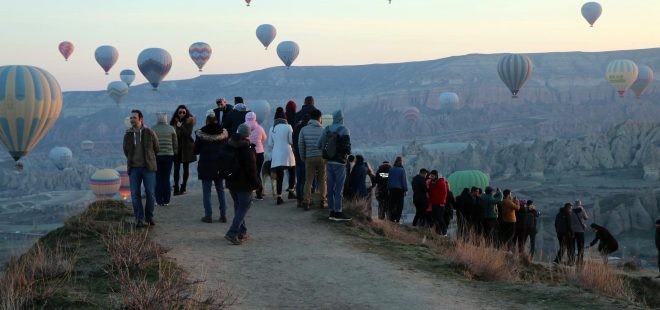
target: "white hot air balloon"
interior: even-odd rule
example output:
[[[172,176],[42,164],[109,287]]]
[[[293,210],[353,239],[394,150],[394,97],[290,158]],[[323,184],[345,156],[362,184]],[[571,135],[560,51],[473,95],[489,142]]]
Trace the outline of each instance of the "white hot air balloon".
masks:
[[[72,160],[72,153],[70,149],[66,147],[54,147],[49,153],[49,158],[57,168],[58,170],[62,170],[66,168],[70,167]]]
[[[277,53],[279,57],[288,69],[298,56],[299,54],[299,48],[298,44],[292,41],[284,41],[279,43],[277,47]]]
[[[125,96],[128,92],[128,85],[125,83],[121,81],[112,81],[107,87],[107,92],[110,97],[114,100],[116,104],[120,103],[123,96]]]
[[[623,97],[626,91],[636,80],[638,76],[639,70],[637,66],[633,61],[625,59],[618,59],[620,60],[615,60],[609,63],[606,69],[606,78],[610,84],[615,87],[620,97]]]
[[[258,39],[266,49],[267,49],[270,44],[275,38],[277,33],[276,29],[273,25],[267,24],[263,24],[259,26],[258,26],[256,30],[256,35]]]
[[[444,92],[440,94],[439,99],[440,107],[439,105],[439,110],[445,113],[448,113],[453,111],[457,109],[459,105],[460,101],[459,97],[456,93],[452,92]]]

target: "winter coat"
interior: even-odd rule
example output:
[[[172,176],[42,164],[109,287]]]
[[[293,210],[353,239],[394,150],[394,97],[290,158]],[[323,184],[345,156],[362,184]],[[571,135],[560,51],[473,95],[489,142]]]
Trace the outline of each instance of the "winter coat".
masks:
[[[317,147],[322,150],[326,142],[329,135],[333,132],[337,132],[339,136],[338,144],[343,144],[344,149],[342,153],[337,151],[336,157],[328,159],[328,164],[336,164],[345,165],[347,161],[347,157],[351,154],[350,135],[349,131],[343,124],[343,114],[340,109],[333,113],[333,123],[325,128],[322,135],[317,143]]]
[[[518,202],[513,200],[511,197],[510,197],[503,199],[503,200],[501,204],[502,206],[502,216],[503,222],[508,223],[516,223],[517,218],[516,217],[516,213],[520,208],[520,206]]]
[[[233,135],[226,126],[226,122],[228,117],[228,115],[233,109],[233,105],[229,104],[226,104],[224,108],[216,107],[218,108],[213,109],[214,112],[216,117],[219,121],[219,124],[222,129],[227,129],[230,136]]]
[[[599,241],[600,241],[598,249],[602,254],[609,254],[615,252],[618,248],[618,243],[616,240],[608,230],[602,226],[596,225],[595,229],[596,233],[595,239],[590,243],[590,247],[594,245]]]
[[[232,111],[229,112],[227,117],[224,121],[224,126],[227,130],[230,135],[236,133],[237,130],[239,125],[244,123],[245,122],[245,118],[246,114],[250,111],[244,110],[239,110],[235,107]]]
[[[255,114],[247,114],[245,119],[245,123],[250,127],[251,131],[249,138],[251,144],[254,144],[255,151],[258,155],[265,152],[264,144],[267,140],[267,135],[264,130],[262,126],[257,123]]]
[[[308,123],[305,122],[306,118],[308,120],[311,111],[315,109],[313,105],[305,105],[297,112],[296,112],[293,118],[293,122],[288,120],[289,124],[293,127],[293,138],[295,142],[293,146],[294,154],[296,161],[303,161],[305,157],[301,157],[299,150],[299,146],[297,142],[299,141],[299,135],[301,131]],[[287,119],[289,119],[289,115],[287,113]]]
[[[311,105],[307,104],[309,105],[303,105],[299,111],[295,113],[295,119],[294,124],[290,124],[295,127],[300,124],[301,124],[306,115],[309,115],[312,111],[316,109],[314,106],[315,105]]]
[[[494,194],[483,194],[480,198],[480,207],[482,215],[482,219],[497,219],[498,217],[497,205],[502,202],[503,196],[502,192],[497,192]]]
[[[405,192],[409,191],[408,190],[407,183],[407,179],[405,169],[402,167],[394,166],[389,170],[388,185],[388,190],[395,189],[401,189]]]
[[[127,160],[127,169],[130,173],[132,158],[137,155],[136,152],[136,148],[141,148],[143,157],[140,161],[144,160],[146,168],[150,171],[157,171],[157,166],[156,155],[159,151],[158,137],[156,135],[154,131],[146,127],[142,127],[141,129],[129,128],[125,133],[123,140],[123,150]]]
[[[446,205],[447,201],[448,189],[448,185],[447,181],[443,178],[438,178],[435,182],[430,180],[428,182],[429,200],[429,204],[434,205]]]
[[[297,143],[298,143],[299,156],[303,159],[307,158],[314,157],[322,156],[322,151],[317,147],[317,143],[321,136],[323,132],[323,128],[320,123],[316,120],[310,120],[306,126],[304,126],[300,132]]]
[[[389,172],[392,167],[388,164],[382,164],[376,172],[374,181],[376,185],[376,195],[378,199],[386,199],[388,196],[388,188],[387,190],[389,176]]]
[[[413,202],[416,204],[426,205],[428,202],[428,191],[427,182],[426,178],[418,174],[419,175],[415,175],[411,181],[411,185],[413,193]]]
[[[159,146],[159,152],[155,155],[160,156],[173,156],[178,149],[177,138],[175,129],[170,125],[166,123],[159,123],[151,128],[156,134],[158,138]]]
[[[570,218],[571,220],[571,227],[573,232],[580,232],[584,233],[587,226],[588,215],[584,209],[584,208],[581,207],[572,209]]]
[[[458,214],[467,220],[472,219],[473,215],[473,199],[469,191],[464,191],[466,192],[462,192],[460,196],[456,198],[455,208]]]
[[[218,171],[219,169],[217,159],[218,161],[218,155],[227,141],[227,134],[223,135],[220,127],[216,124],[211,124],[203,127],[195,132],[196,136],[194,147],[194,153],[199,155],[199,159],[197,167],[198,175],[198,179],[203,180],[215,180],[219,178]]]
[[[356,164],[351,171],[349,176],[349,180],[348,189],[349,187],[348,197],[352,198],[356,198],[363,199],[368,197],[368,190],[366,184],[366,178],[369,173],[369,169],[366,163],[362,163],[360,164]]]
[[[555,218],[555,224],[554,222],[556,232],[558,236],[566,236],[573,237],[573,232],[571,228],[570,219],[570,215],[564,208],[560,208],[560,209]]]
[[[292,127],[283,119],[276,119],[274,124],[268,132],[268,140],[267,145],[271,155],[271,168],[280,167],[294,167],[296,164],[292,148]]]
[[[180,162],[185,163],[196,162],[196,157],[193,151],[194,145],[194,141],[192,137],[193,132],[193,128],[195,124],[195,117],[186,117],[183,121],[181,126],[179,128],[176,124],[171,124],[175,129],[177,136],[178,148],[177,153],[174,160]]]
[[[235,172],[236,176],[227,181],[227,188],[236,192],[250,192],[254,190],[261,190],[262,186],[258,178],[257,172],[256,155],[254,150],[250,145],[249,140],[244,138],[238,134],[234,134],[229,140],[228,145],[234,149],[239,165],[239,169]]]

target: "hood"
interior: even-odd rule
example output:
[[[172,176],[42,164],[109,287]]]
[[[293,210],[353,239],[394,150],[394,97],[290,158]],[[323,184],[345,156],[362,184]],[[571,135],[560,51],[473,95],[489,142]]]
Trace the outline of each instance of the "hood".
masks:
[[[245,116],[245,122],[249,123],[254,122],[256,122],[257,117],[255,113],[253,112],[248,112]]]
[[[316,127],[322,127],[322,126],[319,121],[315,120],[309,120],[307,124],[308,125],[310,125]]]
[[[344,120],[343,113],[341,110],[336,110],[338,111],[333,112],[333,124],[343,124],[343,118]]]
[[[126,133],[141,133],[139,132],[147,126],[143,124],[142,128],[137,128],[131,127],[126,130]]]
[[[222,128],[217,124],[209,124],[196,131],[196,135],[202,137],[202,135],[211,136],[219,135],[222,134]]]
[[[228,143],[229,146],[236,148],[240,148],[249,147],[250,145],[250,141],[245,138],[241,135],[237,133],[233,133]]]

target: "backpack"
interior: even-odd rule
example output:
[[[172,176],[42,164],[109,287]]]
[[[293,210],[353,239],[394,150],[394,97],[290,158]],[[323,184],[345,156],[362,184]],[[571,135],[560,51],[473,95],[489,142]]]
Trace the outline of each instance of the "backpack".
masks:
[[[218,176],[223,179],[228,180],[235,179],[238,172],[240,166],[238,161],[238,157],[236,153],[236,149],[228,145],[228,143],[224,143],[219,153],[217,158],[218,170]]]
[[[322,158],[329,160],[334,159],[338,156],[345,156],[347,153],[346,138],[339,134],[339,132],[342,127],[338,127],[336,131],[330,131],[327,135],[326,141],[323,147],[322,152]]]

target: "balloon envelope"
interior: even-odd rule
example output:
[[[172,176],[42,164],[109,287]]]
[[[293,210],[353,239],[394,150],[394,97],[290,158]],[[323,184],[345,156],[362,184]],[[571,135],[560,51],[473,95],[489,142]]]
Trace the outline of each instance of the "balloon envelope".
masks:
[[[279,43],[277,47],[277,53],[280,58],[287,68],[291,66],[291,65],[299,55],[299,48],[298,44],[292,41],[284,41]]]
[[[118,104],[121,102],[122,97],[126,95],[128,92],[128,85],[125,83],[121,81],[112,81],[107,87],[107,92],[110,97]]]
[[[460,102],[459,97],[456,93],[452,92],[444,92],[440,94],[439,99],[439,110],[440,110],[444,112],[451,112],[458,108]]]
[[[638,66],[638,76],[635,82],[630,87],[635,93],[637,98],[639,98],[654,79],[654,72],[650,67],[645,65],[640,65],[642,66]]]
[[[587,2],[582,6],[581,11],[582,15],[587,21],[590,25],[592,27],[594,26],[593,25],[600,16],[602,12],[602,8],[600,4],[596,2]]]
[[[453,194],[456,196],[460,195],[464,188],[469,188],[474,187],[481,188],[483,191],[489,184],[489,179],[488,175],[478,170],[464,170],[462,171],[456,171],[451,174],[448,178],[448,183],[450,184],[450,188]]]
[[[271,106],[269,102],[265,100],[251,100],[246,104],[249,108],[249,110],[255,113],[257,118],[257,123],[262,124],[264,120],[269,118],[270,116],[271,110]]]
[[[139,54],[137,63],[140,71],[153,87],[153,90],[156,90],[159,84],[170,71],[172,64],[172,59],[170,55],[166,50],[159,48],[149,48],[144,50]]]
[[[115,168],[115,170],[119,173],[120,179],[120,186],[118,191],[123,200],[127,200],[130,196],[131,193],[130,188],[130,181],[127,170],[127,166],[126,165],[122,165]]]
[[[251,6],[250,5],[251,0],[245,0],[245,1],[247,5],[247,6]]]
[[[94,142],[89,140],[85,140],[81,142],[81,149],[85,151],[90,151],[94,149]]]
[[[133,82],[135,79],[135,73],[133,70],[129,69],[125,69],[120,72],[120,77],[121,81],[125,83],[128,86],[130,86]]]
[[[68,61],[69,56],[70,57],[74,50],[74,44],[68,41],[64,41],[59,44],[58,48],[61,54],[62,54],[66,61]]]
[[[258,39],[266,49],[267,49],[270,44],[275,38],[277,33],[276,29],[273,25],[267,24],[263,24],[259,26],[258,26],[256,30],[256,35]]]
[[[519,91],[530,77],[533,71],[533,64],[531,60],[528,56],[519,54],[508,54],[501,58],[498,64],[498,74],[500,78],[509,89],[511,92],[513,98],[517,98]]]
[[[609,63],[606,69],[606,78],[610,84],[612,84],[618,92],[620,97],[624,95],[626,90],[635,82],[638,76],[639,70],[637,66],[633,61],[625,59],[618,59],[620,60],[615,60]]]
[[[119,173],[114,169],[100,169],[95,172],[91,177],[89,182],[91,190],[95,195],[98,200],[105,199],[111,199],[117,194],[121,184],[121,179]]]
[[[414,123],[418,120],[420,112],[418,111],[420,110],[415,107],[409,107],[405,109],[403,115],[405,120],[409,122],[410,123]]]
[[[210,58],[212,53],[212,49],[209,44],[202,42],[197,42],[192,44],[189,48],[189,53],[190,57],[197,66],[201,73],[203,66],[207,63]]]
[[[49,153],[49,158],[58,169],[58,170],[62,170],[66,168],[70,167],[72,160],[72,152],[69,148],[65,147],[54,147]]]
[[[112,68],[117,61],[118,57],[118,52],[116,48],[112,46],[105,45],[97,48],[95,52],[95,58],[97,62],[103,69],[107,75],[109,70]]]
[[[0,66],[0,140],[5,146],[10,155],[16,160],[28,154],[50,129],[59,117],[62,107],[62,95],[60,87],[57,81],[51,74],[44,70],[36,67],[20,66]]]

